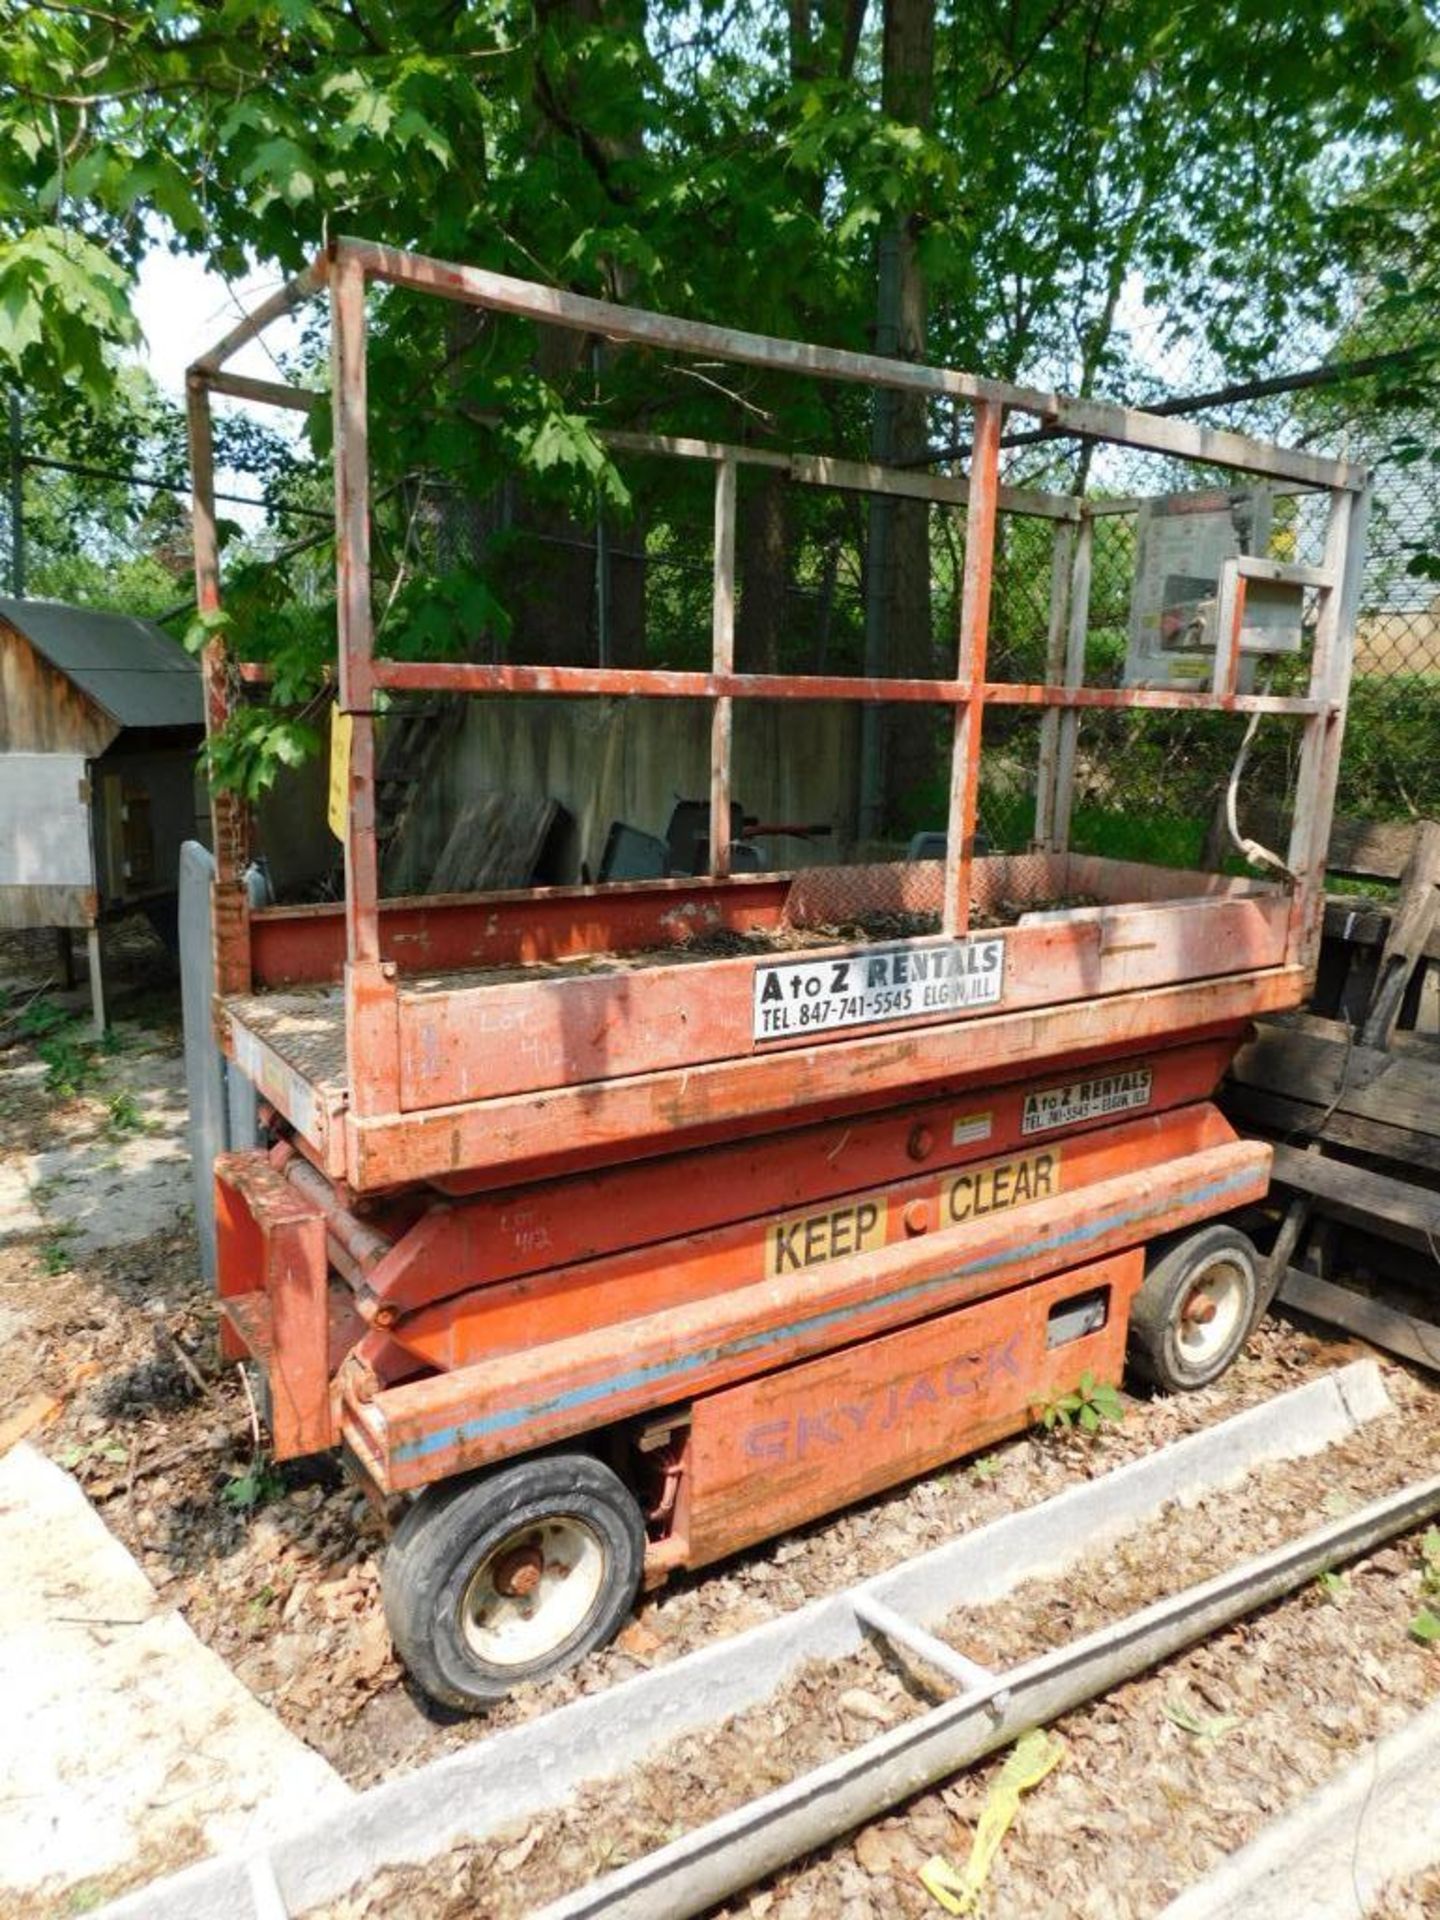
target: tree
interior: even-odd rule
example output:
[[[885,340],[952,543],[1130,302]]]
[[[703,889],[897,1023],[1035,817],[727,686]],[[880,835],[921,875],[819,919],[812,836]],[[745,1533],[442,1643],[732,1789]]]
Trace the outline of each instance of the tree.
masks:
[[[32,392],[113,383],[112,351],[128,339],[127,279],[160,234],[232,275],[259,261],[293,272],[329,226],[723,322],[865,347],[877,323],[877,260],[900,269],[881,318],[933,358],[1084,392],[1144,387],[1115,319],[1131,287],[1236,371],[1264,361],[1299,314],[1332,328],[1350,287],[1355,209],[1411,155],[1405,219],[1423,224],[1416,153],[1431,151],[1429,91],[1436,31],[1420,0],[1008,0],[1004,7],[935,0],[799,0],[735,10],[712,0],[440,0],[167,0],[142,11],[16,5],[6,26],[11,89],[0,107],[0,362]],[[664,483],[606,461],[587,419],[864,453],[877,433],[914,460],[964,432],[917,409],[877,418],[864,397],[732,370],[721,383],[655,355],[549,356],[530,328],[486,324],[460,354],[434,304],[393,295],[380,302],[372,347],[382,485],[423,473],[429,488],[484,502],[517,465],[536,510],[590,527],[598,507],[649,549],[677,540],[704,476]],[[790,644],[781,615],[792,582],[833,574],[837,537],[857,545],[853,516],[770,485],[748,488],[741,605],[742,658],[769,663]],[[870,570],[900,596],[872,635],[871,660],[895,671],[927,671],[932,554],[900,515],[906,562]],[[454,645],[503,644],[506,542],[489,541],[485,573],[457,566],[445,590]],[[413,565],[428,518],[408,512],[379,534],[382,565]],[[499,436],[474,420],[504,406]]]

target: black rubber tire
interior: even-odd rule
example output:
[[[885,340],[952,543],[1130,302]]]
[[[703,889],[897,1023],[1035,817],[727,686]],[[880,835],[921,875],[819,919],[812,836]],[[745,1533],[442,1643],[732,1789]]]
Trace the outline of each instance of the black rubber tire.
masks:
[[[1160,1246],[1131,1308],[1127,1357],[1132,1373],[1144,1384],[1167,1393],[1193,1391],[1218,1379],[1239,1356],[1260,1313],[1260,1258],[1247,1235],[1226,1223],[1212,1223]],[[1193,1290],[1211,1272],[1232,1275],[1241,1289],[1241,1302],[1232,1325],[1214,1351],[1200,1357],[1186,1353],[1181,1343],[1182,1309]]]
[[[545,1455],[472,1478],[437,1484],[420,1495],[397,1528],[383,1564],[382,1587],[386,1618],[397,1653],[421,1691],[440,1705],[474,1711],[496,1703],[520,1683],[553,1675],[612,1638],[630,1611],[641,1577],[645,1546],[644,1522],[635,1499],[612,1470],[587,1453]],[[601,1544],[600,1587],[583,1619],[556,1645],[525,1664],[486,1662],[468,1642],[462,1623],[461,1609],[475,1572],[502,1541],[549,1520],[579,1520]]]

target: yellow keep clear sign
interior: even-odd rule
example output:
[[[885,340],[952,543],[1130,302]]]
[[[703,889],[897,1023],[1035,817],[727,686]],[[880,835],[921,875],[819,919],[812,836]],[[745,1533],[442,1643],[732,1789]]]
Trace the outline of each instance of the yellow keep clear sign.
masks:
[[[331,709],[327,818],[330,829],[337,839],[344,839],[348,804],[348,788],[353,719],[349,713],[341,710],[337,703]]]

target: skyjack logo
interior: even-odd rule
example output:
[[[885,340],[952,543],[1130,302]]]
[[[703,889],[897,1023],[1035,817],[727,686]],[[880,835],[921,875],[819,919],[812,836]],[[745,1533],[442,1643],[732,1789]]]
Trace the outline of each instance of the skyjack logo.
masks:
[[[775,1463],[797,1463],[849,1446],[869,1434],[885,1434],[913,1419],[919,1424],[944,1404],[977,1398],[999,1381],[1019,1381],[1021,1374],[1018,1332],[987,1347],[963,1355],[870,1394],[827,1407],[806,1410],[755,1425],[743,1434],[742,1447],[747,1458]]]

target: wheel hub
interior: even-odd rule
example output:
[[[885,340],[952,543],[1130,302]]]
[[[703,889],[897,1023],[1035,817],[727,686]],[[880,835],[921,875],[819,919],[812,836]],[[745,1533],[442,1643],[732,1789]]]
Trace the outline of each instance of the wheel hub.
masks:
[[[499,1669],[529,1667],[550,1657],[582,1629],[603,1588],[604,1554],[600,1538],[587,1521],[575,1515],[559,1514],[522,1526],[496,1542],[473,1569],[461,1603],[460,1624],[471,1653],[487,1665]]]
[[[515,1549],[503,1555],[495,1564],[492,1577],[496,1591],[505,1596],[518,1597],[532,1594],[540,1583],[544,1570],[543,1554],[539,1546],[528,1546]]]
[[[1198,1273],[1180,1308],[1175,1331],[1181,1353],[1189,1363],[1204,1365],[1226,1350],[1239,1331],[1245,1316],[1247,1297],[1241,1270],[1229,1259],[1214,1259]]]

